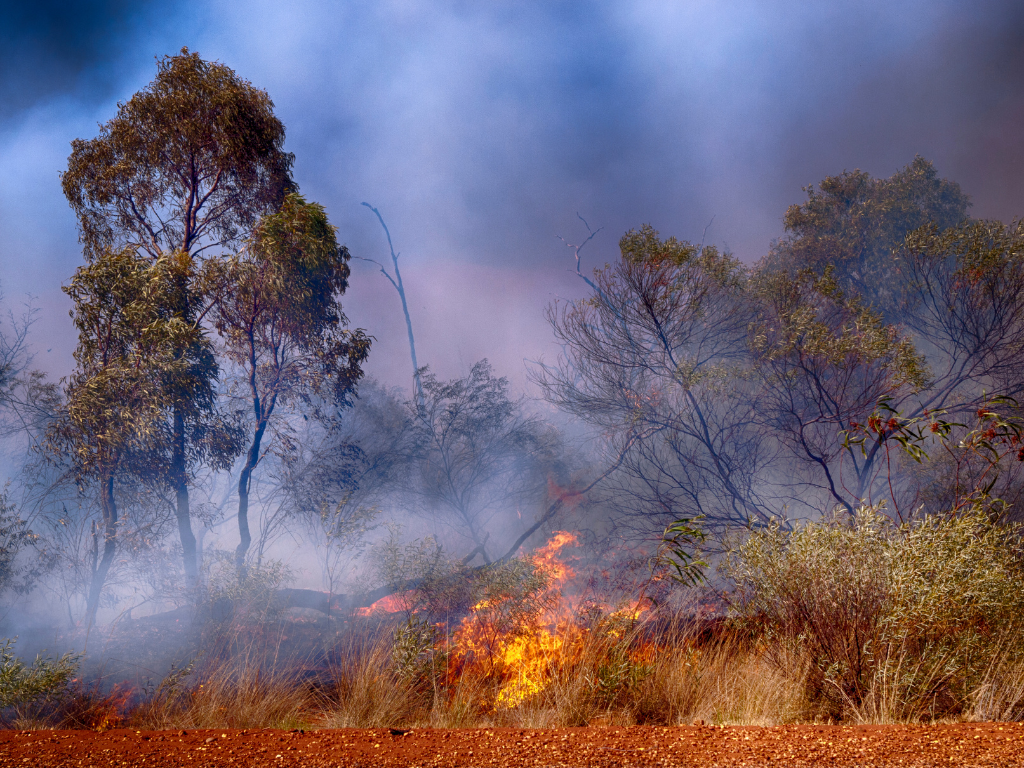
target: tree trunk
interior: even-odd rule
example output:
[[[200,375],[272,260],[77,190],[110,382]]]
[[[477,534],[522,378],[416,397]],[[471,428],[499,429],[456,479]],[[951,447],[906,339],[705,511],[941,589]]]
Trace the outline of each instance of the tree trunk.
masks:
[[[381,270],[393,285],[400,297],[406,322],[413,370],[414,382],[416,389],[416,402],[418,413],[422,414],[425,408],[425,398],[422,383],[421,371],[418,365],[412,323],[398,262],[398,255],[394,250],[389,230],[378,210],[366,202],[361,204],[370,209],[377,217],[385,232],[394,266],[396,279],[392,278],[381,265]]]
[[[190,512],[190,504],[187,478],[185,448],[185,429],[184,418],[179,407],[175,407],[171,476],[176,498],[176,515],[182,548],[183,562],[187,589],[192,592],[197,589],[199,582],[196,539],[191,527]]]
[[[238,486],[239,503],[238,510],[238,522],[240,538],[240,542],[236,550],[236,565],[240,576],[244,576],[245,570],[245,559],[247,552],[251,545],[251,536],[248,519],[248,505],[249,489],[252,472],[258,462],[261,443],[266,427],[266,420],[261,420],[257,424],[252,443],[248,451],[246,461],[240,476]]]
[[[86,609],[87,631],[94,623],[102,590],[116,551],[116,537],[118,518],[118,514],[113,491],[113,473],[109,473],[101,480],[100,489],[100,503],[103,522],[103,534],[104,540],[102,556],[94,567],[88,596]]]

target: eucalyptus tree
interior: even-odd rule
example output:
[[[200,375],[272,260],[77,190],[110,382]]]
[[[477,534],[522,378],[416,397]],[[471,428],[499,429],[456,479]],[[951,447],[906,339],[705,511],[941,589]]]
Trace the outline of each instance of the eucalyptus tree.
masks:
[[[854,423],[865,423],[881,401],[896,401],[918,392],[925,382],[926,365],[905,333],[885,321],[858,297],[849,297],[839,288],[830,266],[820,277],[806,269],[793,276],[781,271],[755,272],[750,281],[750,294],[755,317],[751,325],[750,345],[760,394],[760,416],[764,429],[778,440],[786,458],[787,471],[775,480],[792,511],[808,507],[812,513],[836,504],[852,513],[862,500],[870,499],[880,479],[890,480],[874,451],[862,453],[845,444],[841,434]],[[887,482],[884,490],[899,504],[893,483]]]
[[[96,254],[90,263],[79,268],[65,291],[74,303],[72,315],[79,334],[75,371],[67,382],[65,414],[51,425],[48,437],[51,449],[71,457],[72,467],[79,483],[97,485],[101,517],[102,553],[93,564],[85,615],[90,626],[96,616],[100,595],[116,553],[120,519],[115,487],[120,476],[139,472],[140,465],[129,457],[147,453],[159,434],[172,389],[166,385],[169,378],[186,388],[204,380],[202,369],[213,364],[209,349],[202,344],[200,330],[165,311],[168,290],[173,291],[181,259],[159,259],[154,263],[127,247]]]
[[[1024,518],[1024,477],[1020,463],[1003,461],[995,476],[980,482],[991,470],[988,456],[974,456],[963,441],[976,417],[992,408],[1019,421],[1024,413],[1024,276],[1024,222],[972,221],[942,230],[933,225],[912,232],[896,255],[905,322],[927,357],[930,369],[929,387],[902,410],[905,418],[921,418],[940,409],[949,412],[960,425],[940,451],[932,451],[932,466],[924,468],[924,499],[933,510],[961,496],[966,488],[992,483],[987,493],[1015,507],[1008,510],[1017,519]],[[1024,452],[1017,452],[1017,462],[1024,460]]]
[[[368,353],[371,340],[360,330],[348,331],[340,300],[349,282],[349,251],[337,243],[335,232],[321,206],[307,202],[296,193],[288,194],[279,211],[261,218],[248,242],[234,258],[209,262],[207,280],[213,304],[212,320],[222,339],[225,356],[243,372],[243,387],[252,412],[250,441],[238,480],[238,521],[240,541],[236,551],[237,568],[242,569],[252,540],[248,515],[251,478],[260,460],[264,437],[284,408],[325,398],[336,407],[344,405],[362,374],[361,365]]]
[[[701,516],[715,529],[767,520],[772,510],[758,483],[775,460],[775,449],[760,427],[756,385],[748,375],[752,364],[748,343],[748,327],[753,318],[746,293],[746,273],[736,260],[719,250],[670,238],[663,240],[653,228],[645,225],[620,239],[620,259],[586,279],[592,293],[582,300],[551,306],[548,317],[563,353],[557,360],[534,368],[534,376],[550,401],[596,427],[615,444],[622,463],[618,506],[649,532],[679,518]]]
[[[888,178],[876,179],[859,170],[824,179],[817,189],[808,187],[806,202],[789,207],[784,220],[786,235],[757,269],[767,283],[803,273],[825,278],[867,317],[848,326],[852,334],[883,341],[883,325],[890,338],[887,352],[875,344],[877,373],[893,374],[889,384],[874,392],[904,419],[919,419],[937,411],[948,411],[955,421],[965,421],[994,396],[1024,397],[1024,282],[1024,231],[1020,225],[968,219],[969,199],[955,182],[940,178],[933,165],[920,157]],[[843,461],[859,466],[850,496],[868,494],[863,481],[868,475],[893,475],[885,465],[885,441],[876,441],[855,452],[847,450]],[[810,368],[793,378],[793,393],[819,386]],[[841,420],[833,407],[828,429],[837,431]],[[912,344],[919,363],[909,365],[907,343]],[[928,469],[929,484],[949,480]],[[950,493],[931,490],[931,496],[945,499]],[[865,347],[860,354],[865,363],[873,354]],[[897,474],[914,484],[900,466]],[[773,366],[783,360],[771,352]]]
[[[820,277],[828,268],[837,286],[845,295],[862,297],[889,324],[903,320],[899,299],[900,279],[893,253],[901,248],[907,235],[920,227],[932,225],[941,231],[967,221],[970,200],[957,183],[940,177],[932,163],[917,156],[910,164],[887,178],[875,178],[860,170],[827,177],[818,185],[805,187],[807,199],[788,208],[783,219],[785,234],[773,247],[761,266],[774,270],[780,268],[793,275],[807,268]]]
[[[242,242],[261,215],[275,211],[293,185],[289,176],[294,157],[283,150],[285,128],[274,114],[271,98],[222,64],[206,61],[184,48],[180,54],[158,60],[156,79],[118,107],[117,116],[101,126],[97,138],[75,141],[61,185],[77,216],[85,257],[92,263],[111,249],[131,248],[155,263],[168,258],[181,263],[175,274],[175,290],[166,293],[164,311],[192,330],[168,341],[205,346],[201,329],[206,308],[198,281],[198,262],[219,251],[230,250]],[[190,467],[203,453],[189,446],[193,436],[206,434],[217,419],[213,392],[218,369],[212,357],[207,365],[192,369],[189,378],[167,377],[162,401],[166,408],[169,434],[167,478],[173,489],[186,575],[190,583],[197,584],[196,540],[191,528]],[[177,346],[172,355],[183,360],[197,353],[189,346]]]

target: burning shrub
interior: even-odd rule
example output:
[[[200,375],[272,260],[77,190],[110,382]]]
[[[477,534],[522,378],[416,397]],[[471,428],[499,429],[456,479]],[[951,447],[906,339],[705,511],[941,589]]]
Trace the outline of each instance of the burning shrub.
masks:
[[[67,697],[61,697],[52,702],[52,712],[46,720],[58,722],[61,729],[85,729],[103,731],[124,726],[135,700],[134,692],[131,686],[125,683],[115,685],[111,690],[105,690],[101,681],[96,681],[89,685],[80,684],[71,689]]]
[[[877,507],[862,507],[850,519],[837,514],[789,531],[777,523],[754,533],[735,551],[724,570],[735,581],[734,606],[742,616],[761,631],[766,655],[779,661],[795,653],[807,653],[813,665],[807,680],[808,696],[828,717],[878,721],[931,719],[965,713],[997,662],[1024,662],[1024,643],[1018,633],[1024,612],[1024,575],[1019,528],[994,524],[978,506],[949,517],[930,517],[897,525]]]
[[[507,562],[489,565],[477,571],[474,587],[477,599],[471,610],[454,634],[455,645],[463,656],[474,656],[476,661],[485,663],[491,672],[499,671],[510,663],[524,648],[524,639],[534,635],[544,611],[556,605],[557,593],[549,588],[549,574],[532,560],[516,559]]]

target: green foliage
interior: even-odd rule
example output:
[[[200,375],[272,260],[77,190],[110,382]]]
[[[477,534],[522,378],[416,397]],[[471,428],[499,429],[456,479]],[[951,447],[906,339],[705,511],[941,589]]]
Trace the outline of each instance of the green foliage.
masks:
[[[876,179],[859,170],[825,178],[818,187],[806,186],[807,202],[789,207],[783,220],[788,236],[776,245],[768,259],[770,266],[794,273],[807,267],[820,276],[832,267],[838,285],[846,294],[863,296],[891,322],[899,318],[893,316],[898,287],[891,253],[901,246],[908,233],[931,223],[942,231],[966,220],[970,200],[957,183],[939,178],[933,164],[918,156],[912,163],[887,179]]]
[[[704,570],[709,565],[699,557],[699,547],[707,540],[707,535],[699,524],[701,519],[682,518],[669,525],[664,531],[658,555],[658,561],[666,564],[673,570],[672,579],[686,586],[696,586],[706,580]]]
[[[975,506],[946,517],[932,516],[898,525],[878,507],[861,507],[853,517],[835,515],[788,530],[777,523],[751,534],[731,555],[723,570],[734,581],[733,605],[741,616],[762,630],[767,654],[782,663],[787,652],[809,653],[815,672],[808,678],[809,694],[831,717],[861,716],[870,711],[876,717],[909,720],[955,715],[968,709],[996,658],[1024,659],[1019,625],[1024,615],[1024,564],[1019,527],[994,524],[982,508]]]
[[[40,562],[30,565],[20,561],[27,550],[36,548],[40,537],[32,531],[27,521],[23,519],[17,507],[10,501],[6,485],[0,493],[0,597],[10,592],[25,593],[30,590],[41,573],[46,563]]]
[[[402,679],[409,681],[417,681],[421,683],[434,681],[444,668],[445,654],[438,648],[439,630],[427,620],[415,615],[410,615],[408,619],[396,629],[392,649],[392,662],[395,670]]]
[[[79,331],[79,344],[75,354],[78,367],[67,388],[68,401],[67,420],[53,431],[53,436],[73,452],[80,472],[86,474],[101,468],[111,472],[132,442],[146,440],[162,412],[159,364],[168,360],[163,345],[166,332],[174,333],[161,316],[158,295],[164,286],[162,280],[154,275],[149,263],[131,250],[100,253],[93,263],[79,268],[65,291],[75,304],[73,316]]]
[[[206,289],[214,303],[214,323],[225,342],[226,355],[246,371],[263,400],[306,398],[331,383],[336,401],[343,402],[361,375],[360,363],[366,359],[370,340],[361,332],[344,331],[345,318],[339,299],[349,284],[348,250],[337,243],[334,227],[329,224],[322,206],[306,202],[298,193],[287,194],[279,210],[260,219],[246,247],[232,259],[209,261],[205,277]]]
[[[474,610],[480,619],[495,631],[495,635],[509,633],[510,638],[534,626],[536,620],[554,597],[547,592],[548,580],[543,570],[527,558],[514,558],[472,568],[464,561],[450,557],[432,536],[402,546],[398,542],[396,530],[390,538],[374,549],[381,578],[397,593],[401,593],[405,608],[410,615],[422,614],[435,619],[453,620]]]
[[[87,258],[96,258],[108,248],[139,247],[154,257],[179,250],[191,254],[198,242],[233,243],[246,234],[261,213],[274,209],[291,186],[289,175],[294,157],[283,151],[284,125],[273,115],[273,104],[267,93],[254,87],[223,64],[205,61],[184,48],[179,55],[160,59],[156,79],[119,107],[117,116],[102,126],[97,139],[72,141],[72,153],[62,180],[64,193],[78,216]]]
[[[884,369],[889,377],[888,386],[895,390],[904,385],[919,389],[926,381],[926,366],[909,339],[901,335],[896,327],[884,323],[882,317],[856,296],[849,297],[838,287],[833,265],[827,265],[819,277],[807,268],[792,276],[780,271],[758,273],[752,285],[753,292],[760,299],[759,318],[752,327],[751,347],[766,363],[777,363],[789,359],[808,369],[831,367],[838,369],[876,366]]]
[[[164,266],[169,279],[156,306],[163,321],[159,327],[175,332],[158,350],[177,364],[161,376],[160,396],[170,404],[168,418],[159,427],[163,438],[147,455],[149,473],[174,494],[186,579],[191,590],[198,586],[196,543],[191,527],[189,487],[195,468],[207,463],[217,470],[228,466],[241,447],[236,427],[215,412],[214,383],[218,370],[211,345],[205,337],[202,318],[207,309],[196,267],[213,249],[233,247],[249,233],[259,217],[276,209],[293,185],[289,176],[294,157],[283,151],[284,129],[269,97],[222,64],[204,61],[184,48],[179,55],[158,60],[156,80],[118,107],[118,113],[93,140],[76,140],[62,182],[64,193],[78,217],[81,240],[89,263],[101,262],[111,253],[144,254],[153,267]],[[111,541],[110,512],[105,510],[107,542]]]
[[[631,656],[627,647],[618,644],[612,646],[605,657],[600,661],[594,676],[594,684],[597,697],[606,708],[611,707],[616,701],[636,694],[642,685],[654,672],[654,664],[638,661]]]
[[[862,455],[866,455],[872,446],[883,448],[887,453],[893,446],[921,465],[930,461],[927,445],[937,441],[953,469],[953,475],[947,479],[952,489],[951,503],[946,514],[954,514],[969,506],[982,505],[998,518],[1008,511],[1006,501],[991,495],[1001,475],[1011,462],[1024,462],[1024,417],[1020,416],[1017,400],[1004,396],[985,398],[975,415],[973,423],[949,421],[945,410],[925,411],[922,416],[905,417],[893,407],[890,398],[882,398],[864,424],[854,421],[841,434],[845,448],[858,447]]]
[[[241,575],[233,565],[233,560],[230,554],[221,550],[216,550],[204,556],[204,565],[207,587],[207,598],[212,603],[226,599],[243,606],[247,606],[264,611],[269,610],[277,591],[292,578],[292,572],[283,562],[274,560],[265,560],[248,568]]]
[[[511,397],[507,378],[495,376],[489,362],[485,359],[474,364],[468,376],[448,381],[440,380],[425,368],[420,372],[424,399],[416,408],[412,429],[416,447],[415,501],[425,506],[424,512],[449,524],[455,533],[470,540],[485,563],[491,561],[486,550],[491,524],[497,512],[517,503],[528,504],[544,496],[550,475],[558,473],[558,437],[546,425],[526,412],[522,399]]]
[[[543,612],[552,606],[558,597],[548,590],[549,580],[545,571],[527,558],[516,558],[491,564],[475,570],[475,618],[485,624],[495,637],[513,638],[533,632]]]
[[[347,287],[349,253],[340,245],[321,205],[307,203],[298,193],[287,194],[279,211],[262,217],[241,253],[230,259],[209,261],[204,277],[204,292],[212,299],[214,324],[223,341],[224,354],[241,370],[245,397],[251,404],[252,422],[249,448],[238,481],[240,542],[236,556],[238,568],[243,568],[251,540],[248,519],[248,497],[251,477],[262,455],[262,442],[279,406],[300,403],[311,404],[316,396],[325,397],[337,408],[347,404],[369,351],[370,339],[361,331],[349,332],[339,298]],[[287,435],[279,435],[279,450],[290,444]]]
[[[67,417],[50,432],[55,447],[71,452],[81,475],[115,472],[125,452],[143,453],[157,446],[167,410],[184,399],[190,402],[189,412],[212,409],[214,393],[211,385],[218,372],[211,348],[202,329],[172,309],[180,303],[180,284],[190,280],[191,260],[181,253],[151,261],[131,249],[98,253],[92,262],[78,269],[65,291],[74,303],[73,317],[80,336],[75,356],[78,366],[67,386]]]
[[[14,639],[2,639],[0,643],[0,711],[10,708],[20,709],[66,692],[78,670],[80,656],[68,652],[56,660],[39,656],[28,666],[14,654]]]

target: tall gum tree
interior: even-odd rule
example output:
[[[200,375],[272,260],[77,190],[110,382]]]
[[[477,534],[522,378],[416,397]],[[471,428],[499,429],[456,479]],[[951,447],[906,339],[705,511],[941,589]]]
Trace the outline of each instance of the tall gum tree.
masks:
[[[197,329],[163,312],[168,290],[173,290],[175,263],[162,258],[153,264],[130,248],[98,253],[90,263],[79,268],[65,291],[75,304],[71,314],[80,337],[75,355],[77,365],[65,388],[66,406],[63,415],[52,423],[47,434],[49,449],[69,457],[78,483],[97,485],[101,521],[96,531],[97,551],[87,595],[86,622],[90,627],[95,619],[101,593],[116,554],[121,521],[115,491],[118,480],[137,473],[142,466],[131,457],[148,451],[158,433],[168,405],[166,379],[186,376],[196,360],[177,354],[178,349],[193,349]],[[102,536],[102,555],[98,545]]]
[[[197,262],[237,246],[249,233],[260,216],[275,211],[293,185],[290,176],[294,157],[283,150],[285,131],[266,92],[256,88],[223,64],[206,61],[184,48],[179,55],[159,59],[156,79],[118,108],[117,115],[102,126],[96,139],[75,140],[61,186],[77,217],[86,260],[94,261],[108,249],[135,248],[154,262],[173,256],[182,262],[176,291],[169,293],[166,311],[179,321],[201,332],[206,307],[197,282]],[[215,362],[184,377],[166,378],[169,436],[167,478],[173,487],[187,583],[198,585],[197,543],[191,527],[189,464],[203,454],[189,446],[193,435],[208,435],[215,419],[215,399],[206,395],[213,390],[218,371]],[[196,352],[183,347],[175,353],[182,359]]]
[[[233,258],[209,263],[207,279],[213,301],[213,321],[222,339],[226,356],[243,372],[243,388],[251,407],[252,432],[238,482],[238,519],[240,542],[236,551],[237,566],[242,573],[252,540],[248,515],[251,478],[261,458],[263,440],[283,407],[325,399],[335,405],[344,404],[362,373],[360,366],[369,352],[370,340],[361,330],[348,331],[340,300],[349,282],[349,251],[339,244],[323,209],[292,192],[286,197],[280,210],[261,219],[247,245]]]

